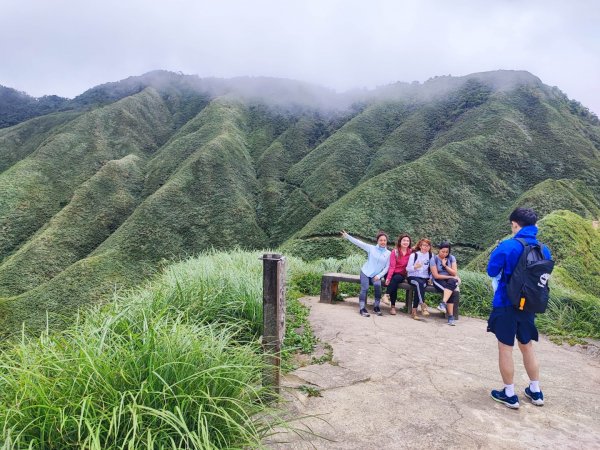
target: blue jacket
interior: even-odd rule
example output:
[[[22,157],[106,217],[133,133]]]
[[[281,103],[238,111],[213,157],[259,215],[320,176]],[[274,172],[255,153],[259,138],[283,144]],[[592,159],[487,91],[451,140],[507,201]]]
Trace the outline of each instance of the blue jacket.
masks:
[[[512,304],[506,293],[506,284],[509,277],[516,266],[523,250],[523,246],[515,239],[511,238],[501,242],[491,253],[489,262],[487,268],[487,272],[490,277],[495,277],[500,274],[502,274],[496,291],[493,300],[493,308],[511,306]],[[522,228],[513,238],[522,238],[529,244],[538,244],[537,237],[538,228],[534,225],[530,225]],[[543,245],[543,253],[546,258],[551,259],[551,254],[548,248]]]

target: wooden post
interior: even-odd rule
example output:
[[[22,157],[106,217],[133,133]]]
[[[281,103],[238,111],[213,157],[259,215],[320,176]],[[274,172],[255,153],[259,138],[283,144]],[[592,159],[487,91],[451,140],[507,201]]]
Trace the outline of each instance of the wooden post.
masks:
[[[406,290],[405,299],[405,313],[410,314],[412,310],[413,299],[414,293],[412,286],[410,288]]]
[[[280,381],[281,349],[285,333],[285,257],[279,254],[268,253],[263,255],[263,308],[263,347],[267,355],[267,361],[269,368],[263,373],[263,385],[272,387],[276,393],[280,393]]]

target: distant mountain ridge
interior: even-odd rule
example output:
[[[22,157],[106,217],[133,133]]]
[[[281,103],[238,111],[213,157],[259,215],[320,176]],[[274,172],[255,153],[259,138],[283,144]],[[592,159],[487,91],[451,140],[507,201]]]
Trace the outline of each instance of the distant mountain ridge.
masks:
[[[53,95],[49,95],[38,98],[35,98],[23,92],[18,91],[14,89],[0,85],[0,128],[11,126],[32,118],[58,111],[66,109],[69,99]]]
[[[108,298],[118,287],[136,285],[166,261],[212,248],[274,248],[309,258],[346,255],[353,250],[338,237],[340,228],[367,237],[384,228],[393,238],[401,232],[454,242],[457,255],[465,263],[506,233],[506,218],[510,209],[522,204],[534,206],[544,215],[558,209],[569,209],[590,221],[600,212],[600,129],[597,116],[526,71],[483,72],[463,77],[435,77],[422,84],[397,83],[372,90],[341,94],[306,83],[266,78],[208,79],[159,71],[90,89],[52,112],[0,130],[0,327],[15,330],[23,319],[34,329],[44,324],[47,309],[51,323],[61,324],[79,306]]]
[[[148,88],[153,88],[166,94],[170,91],[202,93],[214,98],[231,94],[247,99],[257,99],[268,102],[273,105],[287,106],[291,104],[313,106],[325,109],[348,107],[350,95],[343,96],[330,89],[307,83],[284,79],[265,77],[239,77],[230,79],[212,78],[200,78],[196,76],[179,74],[161,70],[157,70],[138,76],[133,76],[117,82],[111,82],[96,86],[71,99],[50,95],[37,98],[8,87],[0,86],[0,128],[11,126],[32,118],[51,113],[71,110],[80,111],[109,104],[136,94]]]

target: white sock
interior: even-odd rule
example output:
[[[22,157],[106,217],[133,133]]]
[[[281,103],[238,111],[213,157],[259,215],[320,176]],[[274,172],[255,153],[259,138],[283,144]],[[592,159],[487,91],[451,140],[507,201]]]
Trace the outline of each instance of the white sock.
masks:
[[[511,385],[504,385],[505,391],[506,396],[511,397],[515,395],[514,388],[514,384],[509,384]]]
[[[540,387],[539,386],[539,380],[533,381],[532,379],[530,382],[530,388],[531,392],[536,393],[541,391]]]

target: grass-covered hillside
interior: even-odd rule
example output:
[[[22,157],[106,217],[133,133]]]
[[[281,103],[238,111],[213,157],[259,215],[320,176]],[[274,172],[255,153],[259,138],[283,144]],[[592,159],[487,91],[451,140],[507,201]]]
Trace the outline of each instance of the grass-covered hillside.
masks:
[[[562,285],[572,290],[593,295],[600,298],[600,231],[588,221],[575,214],[568,211],[558,211],[546,217],[541,221],[540,241],[548,242],[559,265],[554,278]]]
[[[600,138],[598,126],[573,116],[567,104],[539,86],[526,85],[507,92],[489,93],[482,84],[478,99],[472,104],[468,102],[474,88],[465,91],[463,103],[453,99],[435,102],[427,108],[437,108],[427,116],[430,129],[422,135],[431,137],[424,152],[414,159],[406,157],[403,163],[360,183],[353,189],[319,213],[286,244],[286,248],[296,253],[326,256],[345,252],[337,236],[341,228],[370,238],[381,228],[393,236],[405,231],[416,237],[427,236],[438,242],[444,238],[456,243],[456,249],[467,258],[496,240],[499,220],[505,223],[506,211],[517,201],[548,213],[555,199],[560,198],[559,207],[572,207],[589,217],[597,217],[600,203]],[[352,163],[361,164],[367,173],[372,165],[353,159]],[[336,196],[323,182],[314,188],[321,188]],[[401,143],[394,145],[401,150]]]
[[[64,326],[79,307],[109,298],[119,288],[136,285],[168,261],[210,249],[281,247],[288,253],[307,258],[347,256],[353,249],[339,238],[341,228],[368,239],[380,228],[394,236],[402,232],[450,240],[465,263],[503,235],[507,212],[516,205],[531,205],[546,214],[558,209],[570,209],[588,220],[598,218],[600,209],[600,127],[597,118],[579,104],[527,72],[499,71],[460,77],[436,77],[422,84],[398,83],[369,92],[341,94],[300,82],[264,78],[206,79],[158,71],[93,88],[43,115],[0,130],[0,333],[15,332],[25,320],[27,329],[38,330],[47,323]],[[0,113],[14,111],[15,103],[0,103]]]

